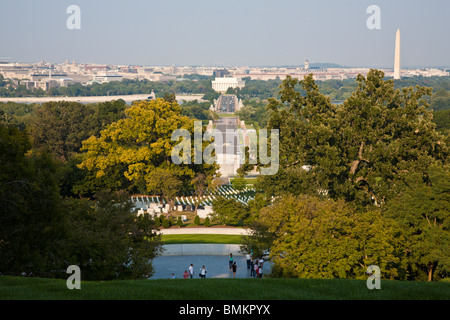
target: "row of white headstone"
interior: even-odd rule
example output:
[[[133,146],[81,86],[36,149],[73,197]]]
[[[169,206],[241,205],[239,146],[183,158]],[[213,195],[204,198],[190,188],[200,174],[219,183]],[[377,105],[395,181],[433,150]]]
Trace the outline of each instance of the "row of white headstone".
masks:
[[[137,212],[137,214],[138,216],[147,213],[153,218],[154,218],[159,215],[152,209],[150,208],[146,209],[148,210],[140,209]],[[188,220],[186,215],[181,215],[182,221],[184,222]]]

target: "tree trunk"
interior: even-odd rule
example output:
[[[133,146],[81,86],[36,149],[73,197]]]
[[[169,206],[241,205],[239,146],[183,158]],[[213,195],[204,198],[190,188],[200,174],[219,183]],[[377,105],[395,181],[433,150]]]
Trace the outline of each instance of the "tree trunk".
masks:
[[[428,281],[430,282],[432,281],[433,271],[433,265],[429,265],[428,268]]]

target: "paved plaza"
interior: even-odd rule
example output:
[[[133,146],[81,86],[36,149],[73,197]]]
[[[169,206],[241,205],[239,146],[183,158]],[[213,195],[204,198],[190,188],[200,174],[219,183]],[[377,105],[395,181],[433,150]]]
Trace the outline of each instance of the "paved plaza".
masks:
[[[190,264],[192,263],[194,267],[194,279],[199,279],[200,269],[204,264],[207,270],[206,278],[232,278],[233,274],[229,267],[229,257],[226,255],[185,255],[181,256],[158,256],[153,261],[155,272],[151,279],[166,279],[170,278],[172,273],[174,273],[177,279],[183,279],[183,274],[185,270],[188,270]],[[241,255],[233,257],[237,265],[236,278],[250,278],[250,270],[247,270],[247,264],[245,256]],[[263,265],[263,273],[266,274],[270,273],[271,269],[269,262],[265,261]]]

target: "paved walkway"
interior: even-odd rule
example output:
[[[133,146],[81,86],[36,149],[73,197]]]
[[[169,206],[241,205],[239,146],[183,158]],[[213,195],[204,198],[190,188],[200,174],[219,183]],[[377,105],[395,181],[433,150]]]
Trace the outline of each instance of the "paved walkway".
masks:
[[[227,256],[231,253],[236,256],[243,254],[239,253],[240,245],[236,244],[170,244],[168,245],[163,245],[164,253],[161,255],[166,256],[182,256],[187,255],[191,256],[194,255],[223,256]]]
[[[183,228],[169,228],[165,229],[161,228],[159,232],[161,234],[218,234],[239,235],[246,235],[250,234],[250,229],[238,228],[229,228],[211,227],[195,228],[185,227]]]
[[[207,272],[206,278],[233,278],[233,273],[228,267],[228,256],[224,256],[186,255],[184,256],[159,256],[152,261],[155,269],[155,273],[151,279],[166,279],[170,278],[172,273],[174,273],[177,279],[183,279],[183,274],[185,270],[188,270],[190,264],[192,263],[194,267],[194,279],[199,279],[200,268],[205,265]],[[250,271],[248,270],[245,256],[240,255],[233,258],[237,265],[236,278],[250,278]],[[263,273],[268,275],[271,271],[271,265],[269,262],[265,261],[263,265]]]
[[[195,278],[199,278],[198,274],[202,265],[205,265],[207,270],[207,278],[233,278],[232,271],[228,268],[229,254],[232,253],[237,266],[236,278],[250,278],[250,272],[247,268],[247,263],[245,255],[239,252],[240,246],[235,244],[173,244],[162,246],[165,250],[161,256],[156,257],[153,262],[155,273],[151,279],[166,279],[170,277],[173,272],[178,279],[183,278],[184,270],[188,270],[190,263],[194,264]],[[271,262],[265,261],[263,265],[263,273],[268,274],[271,272]]]
[[[228,268],[229,254],[232,253],[237,266],[236,278],[250,278],[250,270],[247,270],[246,256],[239,252],[240,245],[234,244],[171,244],[163,246],[164,250],[163,254],[155,258],[153,262],[155,273],[151,279],[169,279],[173,272],[177,279],[183,279],[183,272],[188,269],[191,262],[194,266],[195,278],[199,278],[198,274],[202,265],[205,265],[207,270],[207,278],[232,278],[234,273]],[[161,234],[247,234],[250,230],[241,228],[173,228],[169,229],[161,229]],[[267,261],[263,265],[263,273],[268,275],[271,271],[271,263]]]

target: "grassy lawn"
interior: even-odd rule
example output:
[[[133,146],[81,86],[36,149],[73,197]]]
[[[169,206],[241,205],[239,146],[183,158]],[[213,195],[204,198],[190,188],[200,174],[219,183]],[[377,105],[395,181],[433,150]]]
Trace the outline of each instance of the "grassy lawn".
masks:
[[[257,178],[243,178],[246,180],[247,184],[248,187],[252,186],[257,182]]]
[[[226,300],[230,299],[237,300],[249,299],[254,300],[300,300],[304,299],[313,300],[351,299],[362,300],[372,299],[389,300],[401,299],[406,300],[450,300],[450,283],[438,282],[414,282],[381,280],[381,290],[371,290],[367,289],[365,280],[351,280],[337,279],[331,280],[303,279],[199,279],[185,280],[181,279],[173,280],[131,280],[96,282],[81,281],[81,290],[67,290],[65,279],[50,279],[0,276],[0,299],[68,299],[75,300],[79,299],[92,300],[98,299],[119,300],[124,299],[137,300],[141,299],[158,300]]]
[[[168,235],[162,235],[162,241],[166,244],[189,244],[202,243],[225,244],[241,244],[241,235],[233,235],[211,234],[176,234],[172,235]]]

